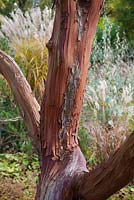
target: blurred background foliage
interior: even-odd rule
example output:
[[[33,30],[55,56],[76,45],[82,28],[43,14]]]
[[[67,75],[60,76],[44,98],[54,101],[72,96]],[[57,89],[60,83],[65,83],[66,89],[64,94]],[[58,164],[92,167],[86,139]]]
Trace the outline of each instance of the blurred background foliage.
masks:
[[[119,25],[121,29],[120,33],[124,31],[131,44],[132,45],[134,45],[134,19],[133,21],[134,15],[134,1],[132,0],[115,0],[117,1],[111,0],[107,0],[106,3],[106,12],[107,16],[109,16],[113,21]]]
[[[115,0],[117,1],[111,0],[106,0],[105,5],[104,13],[111,18],[112,22],[113,20],[115,24],[120,26],[120,34],[124,31],[131,44],[132,45],[134,45],[134,19],[133,21],[134,15],[134,1],[132,0]],[[47,5],[50,9],[52,6],[51,0],[0,0],[0,12],[1,14],[10,16],[11,11],[17,7],[19,7],[23,12],[30,9],[30,8],[34,6],[39,5],[42,10],[43,10]]]
[[[91,61],[88,77],[88,81],[86,89],[79,130],[79,139],[81,148],[86,158],[90,170],[108,158],[110,154],[115,151],[125,139],[130,132],[134,130],[134,122],[133,118],[134,114],[134,40],[134,1],[132,0],[106,0],[103,16],[100,19],[92,50]],[[53,11],[51,9],[52,5],[50,0],[0,0],[0,49],[12,56],[21,68],[30,84],[33,91],[39,103],[41,103],[41,99],[43,92],[45,79],[46,79],[48,63],[47,64],[48,54],[46,44],[51,35],[53,23]],[[39,167],[37,158],[34,154],[30,141],[27,136],[27,132],[17,106],[9,88],[5,81],[0,75],[0,178],[2,182],[0,182],[0,200],[9,199],[26,199],[29,195],[29,200],[33,199],[34,189],[31,191],[29,184],[35,189],[35,181]],[[121,190],[117,195],[114,196],[109,200],[126,199],[130,200],[134,199],[134,189],[131,183],[129,186]],[[17,186],[20,192],[14,194],[14,190],[13,181],[17,185],[19,181],[23,184]],[[3,187],[10,188],[9,192],[5,191]],[[6,186],[2,186],[4,181]]]

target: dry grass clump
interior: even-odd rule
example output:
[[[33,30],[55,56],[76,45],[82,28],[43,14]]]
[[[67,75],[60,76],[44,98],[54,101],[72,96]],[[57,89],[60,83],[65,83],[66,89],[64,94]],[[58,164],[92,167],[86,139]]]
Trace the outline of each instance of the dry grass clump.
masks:
[[[31,87],[35,95],[39,102],[40,102],[44,91],[44,82],[46,78],[48,66],[48,52],[44,41],[37,39],[30,39],[26,40],[20,40],[20,42],[16,44],[14,44],[15,59],[17,63],[19,63],[25,74],[26,78],[30,84]]]
[[[50,36],[52,29],[53,23],[52,14],[51,10],[46,7],[43,11],[39,10],[41,9],[37,7],[29,10],[24,13],[18,8],[18,9],[14,11],[10,14],[11,18],[10,18],[6,16],[0,16],[1,28],[1,34],[5,35],[9,40],[12,45],[20,42],[21,38],[22,40],[26,39],[25,40],[33,38],[36,39],[36,38],[40,39],[44,39],[46,42],[50,37]]]
[[[6,37],[6,39],[8,39],[10,46],[13,50],[14,58],[25,74],[27,79],[29,82],[35,94],[35,95],[39,102],[41,101],[42,93],[43,95],[44,85],[44,81],[46,78],[47,71],[48,65],[47,61],[48,59],[48,52],[46,46],[46,44],[50,37],[52,30],[53,22],[51,10],[50,9],[46,8],[42,11],[38,8],[33,8],[28,11],[24,13],[19,9],[16,10],[11,13],[11,18],[4,16],[0,16],[1,25],[0,38]]]

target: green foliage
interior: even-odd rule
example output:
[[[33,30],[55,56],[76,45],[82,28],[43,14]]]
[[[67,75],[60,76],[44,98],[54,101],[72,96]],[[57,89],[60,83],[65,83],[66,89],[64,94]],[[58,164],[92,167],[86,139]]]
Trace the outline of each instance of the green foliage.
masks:
[[[87,132],[86,128],[85,128],[82,126],[80,126],[79,133],[79,140],[81,149],[84,154],[86,158],[89,158],[90,154],[89,156],[90,153],[89,148],[89,140],[90,142],[89,134]]]
[[[117,22],[113,22],[113,21],[109,16],[108,18],[105,14],[103,17],[100,17],[97,29],[96,38],[97,41],[95,42],[99,43],[102,42],[103,34],[104,36],[104,30],[106,33],[106,30],[108,35],[108,39],[110,39],[110,42],[113,46],[114,48],[114,41],[115,41],[117,36],[117,32],[119,32],[119,24],[118,26]]]
[[[40,8],[38,8],[35,16],[34,13],[35,10],[31,10],[31,12],[26,14],[27,17],[24,17],[23,13],[19,10],[16,14],[12,13],[13,20],[6,18],[3,19],[6,21],[5,27],[4,25],[5,35],[8,33],[7,37],[0,37],[0,48],[8,54],[14,57],[16,61],[21,68],[30,84],[39,102],[40,103],[44,88],[44,81],[46,77],[47,69],[47,61],[48,53],[45,45],[47,41],[44,39],[48,37],[47,30],[50,35],[51,29],[50,31],[48,27],[46,31],[39,29],[41,23],[46,27],[49,25],[49,20],[52,22],[48,16],[49,15],[48,10],[42,11],[44,17],[42,20]],[[0,148],[0,152],[13,152],[22,151],[26,152],[30,154],[32,150],[31,143],[27,137],[27,133],[22,119],[21,119],[18,107],[15,106],[15,103],[10,90],[8,87],[6,82],[0,77],[0,106],[1,110],[0,115],[0,137],[1,143]],[[21,19],[23,25],[25,24],[28,30],[24,29],[20,24]],[[45,17],[49,18],[45,20],[45,24],[43,20]],[[24,36],[24,30],[26,34]],[[33,30],[34,32],[35,35],[33,35]],[[13,22],[11,26],[11,21]]]
[[[109,200],[133,200],[134,196],[134,186],[130,186],[126,187],[120,190],[120,192],[119,192],[108,199]]]
[[[0,3],[1,7],[0,5],[0,13],[4,15],[9,15],[9,14],[14,8],[14,6],[15,0],[1,0]]]
[[[1,9],[5,8],[6,3],[10,2],[8,1],[10,0],[0,0],[0,7]]]
[[[27,10],[32,7],[33,0],[15,0],[15,1],[18,6],[23,12]]]
[[[32,7],[32,0],[1,0],[0,3],[1,7],[0,5],[0,13],[4,15],[10,16],[10,13],[15,9],[18,7],[24,12],[25,11]]]
[[[106,7],[107,13],[115,20],[113,21],[117,21],[121,27],[122,32],[123,30],[130,41],[131,45],[134,46],[134,19],[133,21],[134,15],[134,1],[132,0],[115,0],[117,1],[111,0],[107,0]]]
[[[122,40],[119,36],[118,29],[114,33],[114,37],[112,37],[113,25],[110,19],[106,17],[100,23],[99,31],[101,30],[101,34],[97,35],[95,39],[92,51],[91,66],[89,72],[89,80],[86,91],[84,105],[82,115],[82,126],[86,129],[82,129],[88,133],[90,138],[86,138],[81,143],[83,151],[87,156],[86,157],[90,164],[94,165],[102,162],[108,158],[110,154],[114,152],[120,145],[131,131],[133,130],[134,100],[134,87],[133,89],[134,81],[133,77],[134,75],[133,61],[134,53],[128,51],[128,44],[125,37]]]
[[[102,24],[103,28],[101,39],[102,40],[98,41],[98,34],[96,37],[93,48],[91,62],[92,66],[89,73],[89,85],[87,88],[87,95],[89,98],[88,104],[90,108],[92,119],[96,117],[98,121],[102,123],[106,123],[113,118],[116,118],[120,116],[125,115],[129,117],[133,115],[129,113],[132,108],[133,110],[133,96],[134,92],[133,85],[134,84],[133,79],[133,62],[131,62],[131,58],[133,58],[133,52],[130,53],[128,50],[128,44],[125,38],[122,41],[119,36],[118,30],[117,29],[113,40],[112,35],[113,25],[107,17],[106,17]]]
[[[130,118],[129,121],[129,128],[132,133],[134,130],[134,119],[132,118]]]
[[[36,155],[27,156],[29,155],[22,153],[18,153],[16,154],[0,154],[0,200],[8,200],[6,199],[15,200],[30,200],[34,199],[36,187],[36,183],[38,179],[39,168],[38,159]]]
[[[92,138],[90,136],[90,132],[89,134],[88,129],[83,126],[84,121],[83,123],[84,118],[83,121],[81,116],[81,123],[78,134],[79,138],[80,147],[87,161],[88,166],[92,167],[91,168],[97,164],[97,162],[94,152],[92,150]]]
[[[7,51],[9,48],[9,43],[7,39],[5,38],[0,38],[0,49],[4,51]]]
[[[32,150],[31,143],[29,139],[28,138],[23,121],[20,116],[20,113],[18,107],[16,106],[10,91],[6,84],[6,83],[0,76],[0,111],[1,109],[0,116],[0,152],[16,152],[21,151],[26,152],[30,154]]]
[[[28,9],[32,8],[33,4],[33,0],[0,0],[0,13],[4,15],[10,16],[10,13],[18,7],[19,8],[24,12],[27,10],[30,10]],[[52,7],[52,1],[50,0],[41,0],[39,5],[42,10],[47,6],[50,8]]]
[[[33,155],[34,156],[29,156],[26,154],[22,153],[19,153],[15,154],[0,154],[0,177],[6,177],[15,179],[19,180],[20,179],[26,181],[27,177],[26,177],[28,173],[29,176],[33,174],[31,173],[35,173],[36,175],[35,179],[36,178],[37,180],[37,175],[39,171],[38,159],[37,156]]]
[[[9,43],[8,39],[5,37],[0,37],[0,49],[5,52],[11,56],[14,56],[14,52]]]
[[[50,8],[52,7],[52,0],[41,0],[40,3],[40,8],[42,9],[46,8],[44,7],[47,6]]]

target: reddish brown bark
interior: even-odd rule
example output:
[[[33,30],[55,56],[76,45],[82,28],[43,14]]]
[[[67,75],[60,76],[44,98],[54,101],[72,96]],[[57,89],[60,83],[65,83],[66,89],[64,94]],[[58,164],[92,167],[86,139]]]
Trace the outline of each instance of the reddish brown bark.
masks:
[[[98,192],[97,189],[98,183],[106,179],[106,184],[108,184],[109,176],[112,176],[111,171],[114,171],[115,164],[114,159],[120,167],[115,172],[115,177],[121,166],[118,162],[118,155],[120,158],[121,153],[117,153],[115,157],[105,165],[112,165],[112,170],[104,173],[104,176],[101,181],[101,175],[98,179],[98,171],[103,172],[105,166],[101,166],[99,169],[92,172],[91,177],[96,176],[96,180],[95,185],[92,190],[92,178],[90,178],[90,173],[82,174],[86,171],[85,161],[82,157],[82,155],[78,145],[77,135],[79,123],[79,118],[81,109],[84,90],[86,82],[87,73],[89,62],[89,56],[91,52],[91,47],[102,3],[102,0],[79,1],[64,0],[62,1],[57,1],[56,9],[56,13],[53,32],[52,36],[48,44],[49,54],[49,67],[44,98],[42,103],[41,116],[41,139],[42,161],[42,171],[40,179],[40,184],[38,192],[39,195],[37,199],[43,200],[44,199],[80,199],[81,197],[85,199],[104,199],[112,194],[119,189],[121,185],[125,185],[128,181],[128,180],[122,184],[122,175],[119,179],[118,186],[114,187],[105,192],[103,188],[103,182],[102,187],[98,187]],[[75,166],[73,157],[78,158],[82,161]],[[68,193],[66,193],[66,182],[67,184],[67,189]],[[80,181],[78,181],[77,176],[80,177]],[[102,191],[102,196],[100,195],[99,191]],[[86,189],[83,191],[83,184]],[[79,188],[79,193],[75,192]],[[71,172],[67,169],[71,168]],[[80,188],[79,185],[77,181],[80,182]],[[123,172],[126,169],[122,168]],[[90,193],[90,187],[92,192]],[[130,167],[128,171],[130,172]],[[74,190],[72,194],[72,189]]]
[[[97,200],[103,200],[107,198],[122,187],[126,185],[134,176],[134,172],[133,168],[134,164],[134,135],[133,133],[115,154],[105,163],[90,172],[87,171],[85,159],[79,147],[77,136],[79,123],[79,119],[86,80],[89,62],[89,56],[91,52],[91,47],[96,28],[97,23],[99,16],[102,3],[102,0],[56,0],[56,13],[53,32],[52,36],[48,44],[49,54],[49,66],[45,94],[42,102],[41,113],[40,132],[39,129],[39,106],[32,94],[29,86],[16,64],[6,55],[2,52],[0,52],[0,72],[7,80],[22,111],[24,119],[34,144],[40,152],[41,164],[41,173],[38,186],[36,198],[38,200],[74,200],[78,199]]]
[[[41,142],[42,162],[40,182],[38,192],[37,199],[53,199],[51,195],[56,195],[58,189],[58,197],[55,196],[55,200],[64,199],[71,199],[70,193],[66,196],[61,185],[65,181],[68,181],[69,187],[73,189],[72,180],[74,179],[77,169],[81,168],[81,171],[86,170],[85,162],[83,158],[83,169],[82,164],[77,163],[77,167],[73,164],[73,160],[71,157],[75,154],[76,157],[81,157],[81,152],[79,148],[77,136],[78,130],[80,113],[82,105],[83,95],[87,77],[87,73],[89,65],[89,56],[91,51],[91,47],[99,16],[102,3],[102,0],[78,1],[68,0],[56,1],[56,12],[54,26],[52,36],[47,46],[49,51],[49,65],[44,98],[42,103],[41,116]],[[69,161],[72,159],[71,166],[72,172],[71,170],[72,177],[70,177],[70,171],[68,171]],[[59,186],[50,187],[53,183]],[[50,194],[50,190],[47,188],[51,188],[52,194]],[[56,182],[55,181],[55,177],[57,174]],[[64,180],[60,181],[63,176]]]
[[[67,0],[57,1],[56,11],[56,15],[54,25],[53,33],[51,38],[48,44],[49,54],[49,66],[47,80],[46,85],[46,89],[42,105],[41,116],[41,145],[43,153],[43,156],[53,155],[54,159],[63,159],[66,152],[71,152],[74,148],[78,146],[77,134],[78,130],[80,112],[82,105],[83,95],[87,76],[87,72],[89,65],[89,57],[91,50],[91,46],[99,16],[102,0],[78,1]]]
[[[38,154],[40,150],[39,133],[39,124],[40,118],[39,113],[40,107],[33,94],[31,88],[26,79],[22,73],[20,69],[14,61],[14,60],[5,54],[4,52],[0,51],[0,72],[8,82],[13,93],[15,97],[16,101],[19,105],[22,117],[23,117],[24,121],[29,133],[29,135],[33,144],[35,148],[38,152]]]
[[[80,178],[80,187],[79,189],[80,193],[84,198],[85,199],[90,200],[88,199],[97,200],[102,200],[106,199],[113,194],[119,190],[131,181],[134,177],[134,133],[132,133],[128,138],[124,144],[110,157],[108,161],[100,166],[99,165],[96,169],[89,173],[87,173]]]

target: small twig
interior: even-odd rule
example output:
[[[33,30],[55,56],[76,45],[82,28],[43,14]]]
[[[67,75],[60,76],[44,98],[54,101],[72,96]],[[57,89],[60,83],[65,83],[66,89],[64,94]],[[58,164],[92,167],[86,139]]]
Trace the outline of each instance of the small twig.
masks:
[[[15,117],[17,118],[5,119],[0,119],[0,122],[4,123],[5,122],[15,122],[23,119],[20,117]]]

